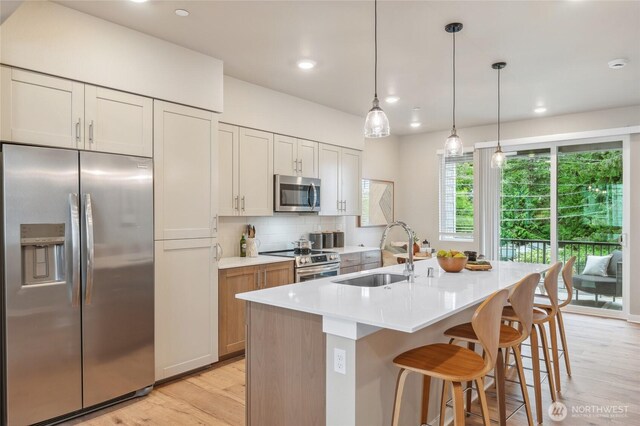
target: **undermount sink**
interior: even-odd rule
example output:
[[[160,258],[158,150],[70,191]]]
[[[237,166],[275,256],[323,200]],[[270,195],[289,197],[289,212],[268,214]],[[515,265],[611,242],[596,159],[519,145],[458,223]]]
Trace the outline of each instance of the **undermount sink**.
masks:
[[[374,274],[369,274],[341,280],[333,281],[336,283],[362,287],[376,287],[383,286],[394,283],[407,280],[406,276],[399,274],[379,273]]]

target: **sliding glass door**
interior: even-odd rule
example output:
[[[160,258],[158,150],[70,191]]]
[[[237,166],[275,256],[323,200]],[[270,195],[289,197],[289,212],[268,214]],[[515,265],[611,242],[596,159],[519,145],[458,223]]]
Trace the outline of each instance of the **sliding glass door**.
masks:
[[[623,143],[618,140],[538,144],[508,149],[507,156],[508,160],[501,178],[500,259],[532,263],[564,262],[575,255],[574,284],[571,304],[578,309],[620,311],[623,307],[623,247],[620,242],[624,232],[623,217]],[[561,284],[561,299],[568,297],[566,288]]]

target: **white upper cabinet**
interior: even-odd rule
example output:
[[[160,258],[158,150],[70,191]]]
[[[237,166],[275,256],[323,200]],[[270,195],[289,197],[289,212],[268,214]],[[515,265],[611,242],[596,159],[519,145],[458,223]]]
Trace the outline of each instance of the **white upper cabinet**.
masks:
[[[338,147],[326,144],[319,144],[319,174],[321,181],[321,215],[361,215],[361,163],[362,159],[361,151]]]
[[[274,137],[274,174],[315,178],[318,178],[318,154],[319,144],[316,142],[275,134]]]
[[[273,216],[274,139],[273,134],[226,124],[220,124],[219,137],[220,141],[218,167],[220,179],[219,188],[219,215],[224,216]]]
[[[217,145],[218,125],[216,115],[210,112],[160,101],[154,101],[154,117],[155,235],[156,240],[196,238],[206,238],[216,235],[217,225],[218,149]]]
[[[321,200],[320,215],[337,215],[341,214],[340,182],[341,154],[341,148],[332,145],[324,144],[320,144],[319,151],[319,176],[321,180]]]
[[[360,151],[345,148],[341,148],[341,186],[342,192],[341,196],[342,202],[342,214],[347,215],[361,215],[361,166],[362,156]]]
[[[89,150],[140,156],[151,157],[153,153],[153,101],[149,98],[94,86],[85,85],[85,148]]]
[[[0,134],[2,140],[19,143],[96,151],[148,157],[153,157],[153,99],[118,91],[94,86],[32,72],[2,66],[0,72],[0,91],[2,95],[1,105]]]
[[[3,66],[0,70],[1,115],[0,120],[0,135],[2,140],[20,143],[68,148],[84,148],[83,128],[84,110],[84,85],[76,82]]]
[[[240,128],[239,141],[239,173],[238,188],[240,200],[240,214],[248,216],[266,216],[273,215],[273,134],[245,128]]]

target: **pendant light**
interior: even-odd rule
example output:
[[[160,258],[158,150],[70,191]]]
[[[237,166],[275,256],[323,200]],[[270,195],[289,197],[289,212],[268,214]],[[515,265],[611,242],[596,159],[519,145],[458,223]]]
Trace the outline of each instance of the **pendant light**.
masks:
[[[462,30],[464,24],[458,23],[450,23],[445,26],[445,30],[453,35],[453,50],[452,48],[453,65],[452,69],[453,73],[453,112],[452,116],[453,120],[451,133],[445,142],[445,156],[461,156],[463,153],[463,145],[461,140],[457,133],[455,121],[456,103],[456,80],[455,82],[456,74],[456,64],[455,39],[455,35]]]
[[[502,168],[506,162],[506,156],[503,152],[501,148],[500,139],[500,127],[501,123],[500,121],[501,103],[500,94],[501,96],[500,87],[500,74],[502,69],[506,67],[506,62],[499,62],[492,64],[492,68],[498,71],[497,90],[497,148],[492,156],[491,161],[491,168]]]
[[[377,94],[377,0],[374,0],[374,48],[375,52],[374,71],[374,96],[372,106],[366,117],[364,129],[364,136],[368,138],[380,138],[389,136],[390,132],[389,122],[387,117],[383,110],[379,106],[379,102]]]

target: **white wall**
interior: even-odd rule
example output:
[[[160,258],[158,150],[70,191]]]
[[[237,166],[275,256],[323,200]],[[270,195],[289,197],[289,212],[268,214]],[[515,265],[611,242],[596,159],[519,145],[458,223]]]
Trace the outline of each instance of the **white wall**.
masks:
[[[219,121],[280,134],[362,150],[364,148],[363,135],[364,118],[349,114],[312,102],[227,76],[224,76],[224,98],[225,110]]]
[[[50,2],[38,1],[26,1],[0,27],[0,63],[89,83],[218,112],[222,111],[223,83],[222,79],[223,67],[222,61],[98,18]]]

